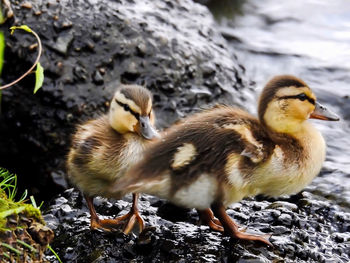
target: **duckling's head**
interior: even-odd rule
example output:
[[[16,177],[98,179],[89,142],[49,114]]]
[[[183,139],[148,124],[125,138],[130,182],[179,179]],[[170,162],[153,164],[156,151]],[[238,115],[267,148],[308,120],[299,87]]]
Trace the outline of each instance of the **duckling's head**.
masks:
[[[154,127],[154,114],[152,108],[152,98],[151,94],[147,89],[137,85],[123,85],[117,89],[111,102],[109,113],[109,122],[112,128],[122,134],[133,132],[138,134],[146,139],[151,139],[159,136]]]
[[[293,76],[287,75],[282,75],[275,77],[267,83],[261,94],[259,103],[258,112],[261,123],[271,130],[283,133],[293,133],[297,131],[301,128],[301,124],[310,118],[334,121],[339,119],[336,115],[328,110],[316,101],[316,97],[312,91],[304,81]]]

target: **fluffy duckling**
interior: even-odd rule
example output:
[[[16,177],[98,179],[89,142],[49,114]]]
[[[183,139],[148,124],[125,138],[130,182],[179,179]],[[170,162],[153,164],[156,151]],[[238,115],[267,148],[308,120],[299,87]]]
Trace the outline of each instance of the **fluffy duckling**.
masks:
[[[117,195],[132,192],[152,194],[169,200],[179,206],[198,209],[213,224],[223,227],[225,232],[234,238],[259,241],[271,245],[267,237],[241,232],[233,220],[227,215],[225,208],[233,202],[238,202],[245,197],[261,194],[272,197],[299,192],[319,173],[325,158],[325,143],[323,137],[307,120],[311,118],[336,121],[338,117],[316,102],[316,97],[306,83],[293,76],[284,75],[273,78],[263,89],[259,102],[257,118],[242,110],[226,106],[221,106],[196,114],[171,128],[163,137],[148,148],[142,161],[132,167],[126,176],[110,188]],[[218,218],[219,222],[213,221],[214,215]]]
[[[106,230],[111,230],[124,221],[128,222],[124,229],[124,233],[128,233],[137,221],[142,232],[144,226],[144,222],[138,211],[137,203],[138,199],[138,194],[133,194],[133,204],[130,212],[125,215],[115,219],[108,219],[102,220],[98,218],[93,203],[94,196],[113,197],[108,190],[110,186],[122,178],[129,167],[141,159],[147,141],[159,136],[154,127],[154,115],[152,109],[152,104],[151,93],[146,89],[140,86],[134,85],[122,85],[115,93],[110,105],[109,113],[97,119],[91,120],[79,126],[73,138],[72,146],[69,153],[67,163],[68,175],[72,182],[83,192],[89,208],[91,216],[91,229],[99,228]]]

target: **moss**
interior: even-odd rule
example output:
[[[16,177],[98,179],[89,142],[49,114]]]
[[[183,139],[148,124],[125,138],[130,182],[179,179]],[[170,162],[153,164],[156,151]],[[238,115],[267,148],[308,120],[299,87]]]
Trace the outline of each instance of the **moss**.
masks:
[[[5,199],[2,197],[0,197],[0,212],[5,210],[9,209],[9,205],[7,199]]]
[[[5,204],[1,206],[0,215],[0,229],[6,229],[7,225],[7,217],[14,215],[24,214],[27,218],[35,219],[33,220],[35,221],[44,224],[44,221],[41,215],[41,213],[39,209],[33,207],[32,205],[23,203],[11,203],[11,201],[2,199],[1,202],[4,203],[9,202],[9,204]],[[10,208],[7,207],[12,207]],[[17,226],[20,227],[22,226]]]
[[[35,218],[36,220],[44,225],[45,225],[45,223],[42,217],[41,212],[38,208],[36,208],[29,204],[25,204],[26,209],[25,210],[24,212],[27,217],[31,218]]]
[[[16,201],[12,198],[9,198],[7,193],[9,193],[9,187],[4,184],[1,185],[0,192],[0,229],[5,230],[3,229],[8,229],[7,222],[7,218],[10,216],[17,215],[21,214],[28,218],[30,218],[37,222],[44,224],[44,221],[41,214],[40,210],[32,205],[28,204],[23,201]],[[11,177],[15,176],[8,173],[4,174],[4,170],[2,170],[2,176],[4,181]],[[22,227],[19,224],[18,227]]]

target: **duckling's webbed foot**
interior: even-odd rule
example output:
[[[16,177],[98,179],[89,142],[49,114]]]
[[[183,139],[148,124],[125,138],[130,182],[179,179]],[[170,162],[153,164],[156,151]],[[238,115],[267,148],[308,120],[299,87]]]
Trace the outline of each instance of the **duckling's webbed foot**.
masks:
[[[269,235],[256,235],[245,233],[239,230],[237,224],[232,220],[230,216],[228,216],[225,210],[225,207],[221,204],[216,204],[212,206],[212,207],[214,214],[220,221],[224,229],[225,233],[226,233],[230,236],[238,239],[255,241],[259,241],[264,243],[272,247],[274,246],[267,239],[271,236]]]
[[[89,195],[84,195],[85,199],[86,199],[87,203],[90,213],[91,217],[90,221],[91,221],[90,225],[91,229],[102,229],[106,231],[110,231],[113,229],[111,228],[112,222],[113,220],[108,219],[104,220],[100,220],[97,214],[93,204],[93,197],[87,196]]]
[[[203,224],[209,226],[209,228],[215,231],[222,232],[224,232],[224,228],[222,226],[221,222],[216,218],[215,218],[213,213],[211,209],[207,208],[209,209],[201,210],[197,210],[199,215],[201,224]]]
[[[133,194],[133,203],[130,212],[125,215],[118,218],[116,218],[116,220],[125,221],[127,221],[123,230],[124,234],[128,234],[133,228],[136,222],[137,224],[138,222],[140,234],[144,229],[144,226],[145,224],[143,219],[139,213],[138,208],[138,200],[139,194]]]
[[[138,198],[138,194],[133,194],[133,202],[131,210],[126,214],[122,216],[118,217],[114,219],[99,219],[95,210],[93,203],[93,198],[91,197],[85,196],[90,211],[91,217],[91,229],[101,229],[107,231],[113,231],[121,228],[121,225],[125,224],[124,225],[123,233],[128,234],[133,228],[136,222],[139,226],[140,234],[144,228],[144,219],[140,216],[137,205]]]

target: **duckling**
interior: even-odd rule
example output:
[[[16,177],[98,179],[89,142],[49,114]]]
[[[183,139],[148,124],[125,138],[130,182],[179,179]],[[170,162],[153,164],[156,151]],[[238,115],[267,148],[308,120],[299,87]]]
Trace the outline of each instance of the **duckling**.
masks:
[[[128,221],[124,229],[124,233],[129,233],[137,221],[141,232],[144,227],[144,222],[138,211],[138,194],[133,194],[133,203],[130,212],[120,218],[100,220],[94,208],[93,200],[95,196],[112,197],[108,189],[110,185],[115,183],[124,176],[129,167],[141,159],[147,141],[158,137],[158,134],[154,127],[154,114],[152,108],[152,104],[151,93],[146,89],[140,86],[134,85],[122,85],[115,93],[110,105],[109,113],[96,119],[88,121],[78,127],[76,132],[73,137],[72,144],[67,161],[68,178],[82,191],[86,200],[91,216],[91,229],[99,228],[109,231],[114,229],[123,222]]]
[[[271,246],[267,236],[250,234],[239,230],[237,224],[226,214],[225,207],[246,197],[260,194],[273,197],[300,192],[319,173],[325,158],[325,142],[322,136],[307,120],[311,118],[332,121],[340,120],[336,115],[317,102],[314,94],[305,82],[293,76],[284,75],[275,77],[267,83],[261,94],[258,106],[258,118],[240,109],[227,106],[218,106],[189,117],[171,128],[156,142],[149,147],[141,161],[130,169],[126,176],[113,185],[111,189],[117,196],[130,192],[152,194],[169,200],[177,205],[198,210],[213,224],[223,227],[225,233],[237,239],[259,241]],[[219,222],[212,221],[215,215]]]

